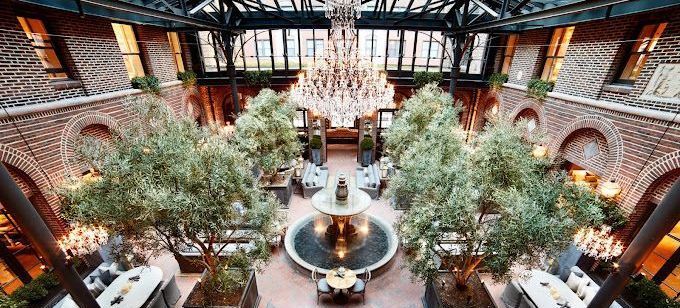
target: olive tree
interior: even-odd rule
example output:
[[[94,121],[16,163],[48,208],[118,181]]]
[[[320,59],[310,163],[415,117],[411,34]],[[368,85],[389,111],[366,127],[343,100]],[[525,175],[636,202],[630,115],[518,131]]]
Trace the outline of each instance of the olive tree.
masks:
[[[166,250],[179,258],[188,245],[198,248],[201,258],[197,261],[208,270],[207,289],[211,292],[233,290],[247,281],[247,270],[257,267],[268,260],[270,253],[268,241],[276,231],[278,201],[258,188],[243,155],[233,141],[199,128],[188,118],[176,119],[161,99],[149,96],[129,102],[130,120],[110,142],[108,154],[102,160],[92,160],[99,175],[96,180],[84,182],[75,178],[65,181],[57,193],[63,201],[65,215],[70,221],[103,226],[113,234],[122,236],[123,248],[146,252]],[[252,231],[253,249],[240,249],[230,254],[223,254],[224,245],[234,233],[229,231],[246,228]],[[92,147],[96,143],[86,142]],[[80,151],[84,153],[98,151]]]
[[[301,145],[297,136],[297,132],[292,122],[295,112],[295,106],[290,102],[285,94],[278,94],[270,89],[262,89],[260,93],[249,101],[248,108],[236,121],[236,129],[234,138],[241,151],[253,159],[255,164],[268,175],[275,176],[279,167],[284,163],[289,162],[300,154]]]
[[[466,144],[457,123],[458,111],[449,106],[433,116],[421,134],[402,155],[401,169],[392,180],[391,192],[407,192],[412,195],[410,209],[398,220],[398,231],[405,244],[407,265],[416,277],[427,280],[435,278],[440,267],[453,274],[458,289],[465,289],[471,275],[482,266],[489,270],[496,279],[507,278],[514,265],[534,265],[545,256],[555,255],[568,246],[579,227],[599,223],[602,218],[599,199],[588,189],[564,183],[564,173],[555,171],[547,160],[531,157],[531,145],[525,140],[525,131],[521,125],[514,125],[503,116],[495,117],[471,144]]]

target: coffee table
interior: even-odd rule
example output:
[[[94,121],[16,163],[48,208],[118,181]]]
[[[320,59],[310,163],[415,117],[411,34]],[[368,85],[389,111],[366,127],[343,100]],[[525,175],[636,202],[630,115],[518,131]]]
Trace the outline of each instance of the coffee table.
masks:
[[[352,287],[353,287],[357,280],[357,277],[355,272],[349,269],[345,269],[344,275],[341,278],[338,274],[338,268],[333,268],[326,274],[326,278],[328,285],[334,289],[340,290],[334,296],[334,300],[339,303],[346,303],[349,298],[343,291]]]

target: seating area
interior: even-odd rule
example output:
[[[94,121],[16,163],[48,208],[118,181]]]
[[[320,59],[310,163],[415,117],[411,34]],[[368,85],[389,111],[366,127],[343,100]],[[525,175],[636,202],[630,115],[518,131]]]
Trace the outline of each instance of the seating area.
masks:
[[[378,199],[380,196],[380,189],[381,185],[380,174],[380,170],[377,163],[373,163],[367,167],[357,167],[355,176],[357,188],[369,194],[372,199]]]
[[[328,181],[329,174],[327,166],[317,166],[311,163],[307,163],[302,179],[302,190],[304,198],[310,198],[312,195],[320,190],[325,188]]]

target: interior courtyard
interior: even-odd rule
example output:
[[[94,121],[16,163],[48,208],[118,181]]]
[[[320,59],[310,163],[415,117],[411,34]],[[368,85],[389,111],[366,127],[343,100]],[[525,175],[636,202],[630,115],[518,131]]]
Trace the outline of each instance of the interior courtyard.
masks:
[[[246,307],[279,308],[294,307],[680,308],[680,0],[0,0],[0,308],[66,307]]]

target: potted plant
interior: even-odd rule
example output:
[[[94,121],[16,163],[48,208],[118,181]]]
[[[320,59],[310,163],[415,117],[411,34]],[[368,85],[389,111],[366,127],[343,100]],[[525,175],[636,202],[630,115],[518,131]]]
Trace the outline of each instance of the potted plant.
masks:
[[[443,74],[440,72],[434,72],[420,71],[418,72],[414,72],[413,77],[415,86],[418,88],[421,88],[428,84],[435,84],[437,87],[443,80]]]
[[[312,161],[315,165],[320,166],[322,165],[321,153],[322,143],[321,136],[317,135],[314,135],[310,141],[309,145],[311,149],[311,154]]]
[[[527,96],[535,98],[540,101],[544,100],[547,96],[548,92],[552,91],[554,86],[554,82],[550,81],[545,81],[541,79],[531,79],[527,85]]]
[[[257,87],[266,88],[270,86],[270,80],[272,76],[272,71],[244,71],[244,81],[246,85],[251,86]]]
[[[492,92],[496,92],[500,90],[505,82],[507,82],[509,77],[508,74],[500,73],[493,73],[489,78],[488,83],[490,88]]]
[[[433,117],[417,141],[401,156],[401,171],[392,177],[389,189],[393,192],[403,191],[411,196],[410,207],[398,221],[397,230],[404,243],[407,266],[415,276],[425,281],[436,282],[434,289],[453,301],[446,303],[456,307],[467,307],[470,296],[489,299],[475,275],[476,271],[483,268],[497,279],[509,277],[510,271],[515,265],[531,266],[539,262],[545,256],[556,256],[568,246],[579,228],[599,224],[603,217],[599,206],[600,200],[593,192],[580,186],[565,184],[563,174],[552,172],[551,165],[547,160],[534,158],[531,154],[531,146],[524,138],[524,128],[503,117],[494,118],[489,126],[470,144],[466,144],[465,135],[457,124],[459,109],[447,106]],[[459,244],[446,247],[446,242]]]
[[[135,77],[131,79],[131,83],[133,88],[142,90],[145,93],[156,95],[160,95],[160,83],[157,77],[151,75],[147,75],[142,77]]]
[[[195,72],[191,71],[185,71],[183,72],[178,72],[177,74],[178,80],[181,80],[185,88],[186,87],[190,87],[195,85],[196,83],[196,76]]]
[[[366,167],[372,164],[372,155],[374,144],[373,140],[370,135],[364,135],[364,137],[361,142],[360,144],[360,148],[362,152],[362,166]]]
[[[189,296],[188,302],[218,306],[237,305],[252,269],[256,269],[270,258],[270,250],[268,240],[277,233],[278,201],[261,189],[250,174],[248,162],[234,140],[227,140],[205,128],[196,127],[188,118],[175,118],[166,104],[156,97],[146,96],[129,101],[130,120],[109,146],[110,152],[97,168],[99,174],[96,180],[84,182],[77,178],[67,179],[57,191],[62,201],[64,215],[71,221],[105,227],[111,234],[110,238],[120,238],[119,249],[153,255],[161,251],[169,252],[177,259],[193,263],[205,269],[205,276]],[[246,229],[250,232],[251,245],[226,252],[227,244],[237,241],[231,231]],[[197,256],[192,258],[187,257],[187,251]]]
[[[296,130],[292,123],[295,112],[295,106],[289,101],[285,95],[280,95],[270,89],[262,89],[258,95],[248,100],[248,109],[236,120],[234,138],[241,152],[246,154],[257,167],[262,169],[265,179],[271,179],[266,185],[280,181],[277,170],[284,164],[289,162],[299,156],[301,148]]]

